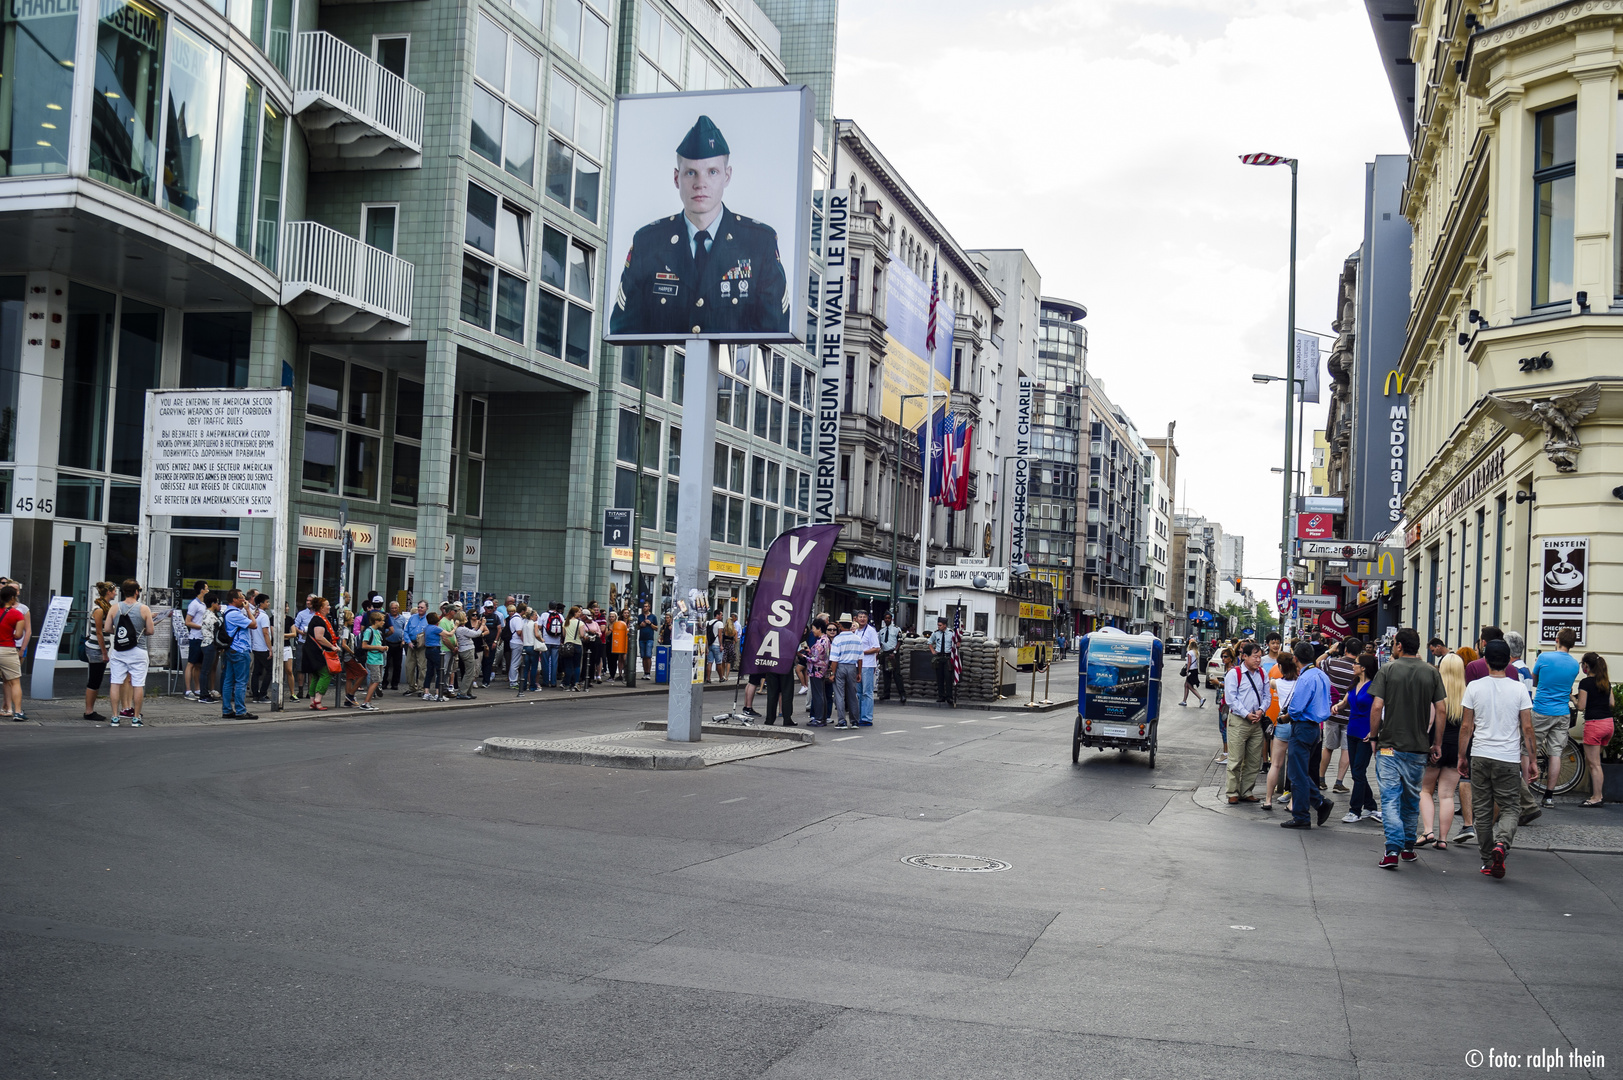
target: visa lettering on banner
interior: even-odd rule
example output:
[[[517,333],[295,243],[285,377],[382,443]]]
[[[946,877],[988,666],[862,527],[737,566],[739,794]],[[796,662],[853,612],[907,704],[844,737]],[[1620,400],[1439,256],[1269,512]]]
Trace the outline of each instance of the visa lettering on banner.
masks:
[[[850,195],[848,188],[824,191],[824,236],[823,251],[826,267],[817,304],[814,338],[806,344],[819,360],[817,419],[814,442],[814,482],[812,516],[816,523],[832,522],[838,477],[840,414],[843,395],[844,363],[844,309],[848,262],[847,253]]]
[[[830,553],[843,526],[837,524],[819,524],[794,528],[779,535],[767,552],[756,587],[744,641],[743,666],[744,674],[767,673],[787,674],[792,671],[797,646],[812,613],[816,592]]]

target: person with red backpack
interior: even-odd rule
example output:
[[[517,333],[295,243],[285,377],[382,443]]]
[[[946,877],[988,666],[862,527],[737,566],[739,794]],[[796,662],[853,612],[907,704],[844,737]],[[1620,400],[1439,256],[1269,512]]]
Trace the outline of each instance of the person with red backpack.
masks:
[[[545,648],[540,657],[541,684],[550,688],[559,688],[559,666],[565,626],[564,616],[555,604],[538,615],[540,639]]]

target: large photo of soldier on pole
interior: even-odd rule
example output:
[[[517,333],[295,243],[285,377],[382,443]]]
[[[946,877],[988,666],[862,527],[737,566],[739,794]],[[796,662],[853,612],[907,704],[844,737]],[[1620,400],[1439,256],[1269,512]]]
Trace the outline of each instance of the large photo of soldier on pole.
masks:
[[[795,341],[804,322],[810,194],[810,95],[802,87],[655,95],[623,98],[617,103],[615,162],[610,225],[610,265],[614,275],[606,339],[612,342],[673,341],[696,338],[758,343]]]

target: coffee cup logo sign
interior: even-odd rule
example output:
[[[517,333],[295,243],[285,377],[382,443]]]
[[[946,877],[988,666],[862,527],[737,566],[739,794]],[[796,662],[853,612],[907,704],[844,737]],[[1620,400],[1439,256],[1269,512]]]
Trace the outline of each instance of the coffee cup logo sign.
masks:
[[[1575,632],[1579,645],[1586,641],[1588,581],[1587,577],[1589,538],[1585,537],[1544,538],[1543,544],[1540,585],[1540,642],[1553,644],[1560,629],[1569,628]]]

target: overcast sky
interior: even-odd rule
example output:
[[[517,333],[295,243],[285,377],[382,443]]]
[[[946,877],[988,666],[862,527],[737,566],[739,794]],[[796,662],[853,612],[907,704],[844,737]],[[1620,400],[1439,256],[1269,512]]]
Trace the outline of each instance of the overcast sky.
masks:
[[[1270,600],[1279,567],[1281,480],[1284,423],[1282,386],[1253,384],[1252,372],[1284,372],[1289,210],[1289,169],[1241,166],[1236,155],[1261,150],[1301,158],[1297,326],[1329,332],[1341,263],[1361,242],[1364,163],[1379,153],[1406,153],[1406,144],[1361,0],[1193,0],[1160,4],[1133,0],[847,0],[841,6],[834,112],[861,125],[964,247],[1025,248],[1041,274],[1044,293],[1080,301],[1089,309],[1090,369],[1146,437],[1177,421],[1179,503],[1246,537],[1247,583]],[[1323,426],[1324,406],[1309,406],[1307,431]]]

